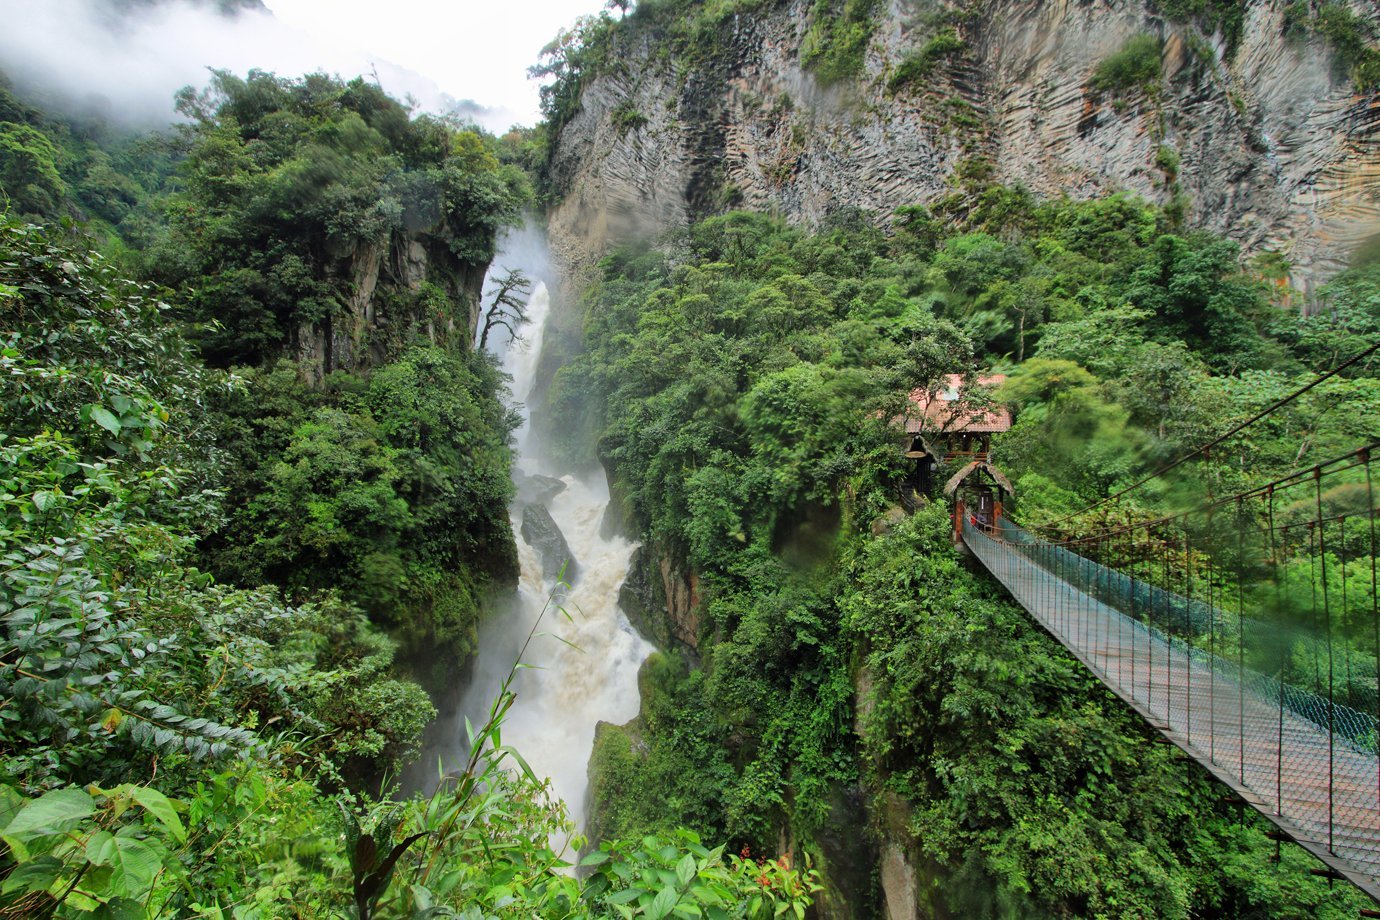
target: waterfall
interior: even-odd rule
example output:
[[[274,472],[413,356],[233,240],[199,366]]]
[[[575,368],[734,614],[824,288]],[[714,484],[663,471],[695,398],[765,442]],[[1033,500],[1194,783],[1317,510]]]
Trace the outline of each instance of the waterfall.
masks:
[[[531,438],[526,404],[532,389],[554,282],[543,229],[531,221],[504,234],[484,289],[509,269],[518,268],[534,282],[520,339],[510,343],[501,328],[490,336],[489,348],[499,356],[523,421],[515,436],[514,478],[520,492],[510,511],[515,534],[520,531],[525,503],[534,499],[533,475],[558,478],[565,488],[543,501],[579,568],[572,588],[557,599],[569,617],[550,609],[525,657],[531,668],[520,671],[514,684],[517,698],[504,723],[503,742],[514,746],[538,775],[550,777],[554,792],[564,800],[577,827],[583,829],[588,783],[587,767],[598,721],[624,723],[637,715],[640,703],[636,672],[654,648],[636,632],[618,606],[618,595],[636,545],[623,539],[600,537],[600,524],[608,503],[608,487],[602,470],[583,479],[549,468]],[[490,611],[480,629],[475,662],[454,712],[443,715],[444,723],[434,727],[409,783],[429,790],[436,785],[438,757],[444,770],[459,768],[468,753],[464,719],[481,725],[503,678],[508,674],[530,629],[555,589],[554,579],[545,577],[539,552],[519,536],[520,582],[514,597]],[[553,481],[540,480],[547,494],[556,487]]]

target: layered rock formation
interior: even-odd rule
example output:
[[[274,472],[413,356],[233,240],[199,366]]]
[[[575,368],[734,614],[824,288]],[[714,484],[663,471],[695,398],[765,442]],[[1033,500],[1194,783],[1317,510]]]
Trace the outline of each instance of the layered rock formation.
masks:
[[[930,202],[952,190],[956,167],[977,155],[991,159],[999,181],[1022,184],[1041,196],[1088,197],[1125,189],[1163,203],[1181,193],[1189,223],[1237,238],[1249,252],[1277,250],[1293,264],[1296,283],[1308,287],[1336,273],[1356,244],[1380,229],[1380,97],[1359,94],[1323,39],[1286,30],[1285,0],[1254,0],[1236,48],[1191,24],[1171,22],[1144,0],[993,0],[973,5],[955,28],[965,47],[937,61],[924,80],[893,90],[889,85],[898,65],[936,35],[938,16],[953,5],[897,0],[884,4],[859,80],[824,87],[800,62],[800,49],[813,5],[809,0],[783,0],[755,18],[741,16],[725,24],[712,54],[692,63],[665,53],[656,27],[629,20],[618,36],[617,64],[587,83],[580,110],[561,130],[551,174],[565,194],[550,221],[555,248],[570,268],[585,266],[611,241],[656,232],[731,205],[773,212],[805,225],[816,225],[832,212],[856,207],[884,222],[901,205]],[[1141,33],[1163,41],[1161,91],[1118,95],[1094,92],[1088,83],[1099,64]],[[1356,1],[1352,9],[1379,22],[1377,7]]]
[[[332,273],[333,286],[340,290],[342,309],[315,322],[301,324],[292,332],[290,349],[305,378],[316,384],[334,370],[363,370],[386,362],[403,344],[419,333],[433,343],[468,348],[474,339],[480,316],[480,303],[485,267],[460,261],[449,251],[450,233],[443,225],[428,233],[397,233],[385,244],[361,243],[335,263]]]

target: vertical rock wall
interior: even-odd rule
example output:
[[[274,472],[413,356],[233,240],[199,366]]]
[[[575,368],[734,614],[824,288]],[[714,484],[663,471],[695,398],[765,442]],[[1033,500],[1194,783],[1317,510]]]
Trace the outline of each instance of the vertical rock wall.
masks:
[[[293,333],[292,352],[304,376],[315,385],[334,370],[363,370],[385,362],[417,334],[434,343],[465,349],[473,342],[480,315],[481,290],[486,267],[460,263],[447,251],[443,237],[402,233],[386,243],[361,243],[336,262],[335,285],[341,293],[342,307],[324,320],[299,326]],[[440,298],[424,297],[424,285],[431,285]]]
[[[901,205],[929,202],[951,190],[954,168],[967,157],[988,156],[1002,181],[1021,183],[1042,196],[1088,197],[1125,189],[1165,204],[1177,191],[1187,196],[1189,222],[1234,237],[1250,251],[1277,250],[1289,257],[1301,286],[1321,282],[1341,267],[1354,245],[1380,230],[1380,97],[1358,95],[1322,38],[1285,35],[1284,0],[1252,2],[1238,47],[1189,25],[1168,22],[1145,0],[986,0],[958,28],[966,50],[939,61],[923,83],[892,92],[888,84],[898,65],[935,35],[934,14],[946,5],[922,0],[892,0],[881,15],[861,80],[825,87],[800,65],[799,51],[812,3],[807,0],[783,0],[766,14],[724,23],[713,56],[690,63],[663,53],[655,28],[628,21],[614,68],[588,84],[580,112],[562,129],[552,173],[565,195],[550,220],[556,255],[578,273],[611,242],[648,235],[732,205],[776,213],[809,227],[839,209],[858,208],[884,222]],[[1162,92],[1101,98],[1087,86],[1098,64],[1142,32],[1164,40]],[[1156,160],[1163,145],[1180,156],[1176,187]],[[646,119],[637,127],[619,126],[610,115],[620,106]],[[1380,9],[1358,1],[1353,8],[1380,21]]]

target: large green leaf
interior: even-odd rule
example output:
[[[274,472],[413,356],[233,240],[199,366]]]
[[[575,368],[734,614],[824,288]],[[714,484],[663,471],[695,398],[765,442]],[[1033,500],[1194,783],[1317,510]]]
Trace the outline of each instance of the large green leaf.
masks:
[[[25,805],[3,830],[3,836],[21,839],[35,837],[60,830],[95,813],[97,807],[90,795],[80,789],[70,787],[51,791]]]
[[[139,901],[117,897],[103,904],[90,914],[91,920],[141,920],[148,915]]]
[[[162,866],[162,853],[148,842],[131,837],[106,835],[92,841],[87,850],[87,858],[97,865],[109,866],[115,871],[110,882],[110,892],[117,895],[142,897],[150,889]]]
[[[611,904],[617,905],[622,904],[626,904],[636,899],[647,892],[642,889],[633,887],[616,892],[608,897],[607,901]]]
[[[186,842],[187,834],[171,800],[158,790],[145,786],[135,786],[131,789],[132,797],[170,831],[179,842]]]
[[[21,810],[25,803],[24,797],[12,786],[0,786],[0,830],[6,827],[16,814]]]
[[[44,855],[16,866],[5,879],[1,891],[6,894],[18,892],[47,892],[63,874],[64,866],[61,861],[50,855]]]
[[[118,417],[108,410],[99,406],[94,406],[91,410],[91,418],[100,426],[113,434],[119,434],[122,426]]]
[[[676,875],[679,883],[682,887],[688,885],[696,875],[697,867],[693,854],[687,853],[678,863],[676,867]]]
[[[675,888],[667,886],[660,891],[646,912],[647,920],[661,920],[669,914],[677,903],[679,896]]]

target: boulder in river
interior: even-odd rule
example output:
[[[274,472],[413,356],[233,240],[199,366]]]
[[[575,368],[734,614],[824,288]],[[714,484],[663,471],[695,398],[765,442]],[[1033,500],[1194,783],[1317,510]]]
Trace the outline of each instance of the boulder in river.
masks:
[[[562,574],[565,582],[573,584],[578,576],[578,565],[562,533],[545,505],[532,503],[524,506],[520,531],[525,542],[536,550],[541,560],[543,576],[548,581],[553,580]]]
[[[568,485],[560,479],[539,474],[527,474],[515,470],[514,480],[517,487],[517,495],[518,501],[524,504],[533,504],[546,505],[549,500],[566,489]]]

